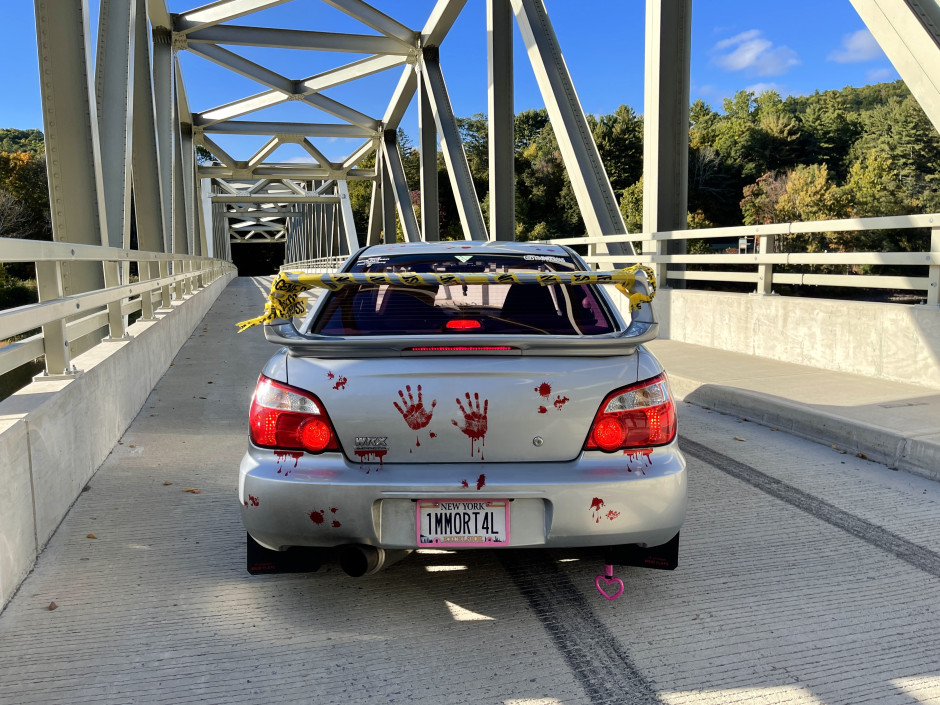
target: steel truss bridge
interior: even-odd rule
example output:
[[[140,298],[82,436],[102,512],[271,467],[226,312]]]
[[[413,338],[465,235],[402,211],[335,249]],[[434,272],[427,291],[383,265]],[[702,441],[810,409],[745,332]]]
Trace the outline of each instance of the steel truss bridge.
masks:
[[[513,22],[518,25],[582,213],[588,238],[627,233],[542,0],[486,0],[489,152],[489,222],[484,222],[444,79],[439,50],[467,0],[438,0],[421,28],[407,26],[365,0],[293,0],[298,12],[333,9],[346,14],[361,29],[351,34],[252,25],[253,18],[289,0],[224,0],[172,15],[163,0],[102,0],[93,73],[90,53],[88,4],[81,0],[36,0],[37,31],[55,240],[130,249],[132,206],[138,250],[230,260],[232,243],[284,242],[286,262],[347,254],[363,244],[395,240],[397,228],[408,241],[439,239],[436,218],[415,218],[396,133],[407,108],[417,100],[421,175],[420,213],[438,212],[437,159],[442,152],[464,236],[469,239],[514,239],[513,116]],[[651,233],[685,228],[691,0],[647,0],[646,21],[644,196],[644,230]],[[940,65],[940,11],[932,0],[851,0],[934,124],[940,126],[940,80],[934,67]],[[189,96],[200,96],[202,87],[187,82],[179,58],[186,51],[257,83],[257,92],[227,103],[194,112]],[[332,90],[386,71],[398,76],[383,113],[371,115],[329,96]],[[284,75],[251,59],[259,48],[295,51],[300,67],[306,52],[318,52],[336,66],[312,75]],[[366,233],[356,232],[347,185],[356,179],[371,182],[371,206]],[[291,101],[310,109],[308,122],[275,122],[256,119],[258,111]],[[97,267],[72,265],[65,290],[86,291],[105,284]],[[253,154],[219,146],[221,135],[262,135],[267,141]],[[326,158],[322,140],[358,140],[357,146],[341,159]],[[273,162],[276,150],[286,144],[299,145],[310,163]],[[610,254],[632,254],[629,242],[610,242]],[[199,164],[195,148],[204,147],[215,160]]]
[[[354,21],[356,32],[342,33],[264,26],[257,15],[288,0],[222,0],[180,13],[169,13],[164,0],[101,0],[96,52],[91,51],[89,0],[34,0],[54,243],[0,238],[0,262],[35,263],[40,303],[0,312],[0,340],[18,339],[0,350],[0,375],[41,357],[46,368],[29,393],[6,400],[0,419],[0,454],[9,460],[0,534],[0,602],[5,604],[82,488],[113,447],[175,355],[234,273],[232,243],[283,242],[286,261],[333,262],[364,244],[395,241],[399,230],[406,241],[440,239],[436,218],[417,218],[403,168],[397,128],[415,100],[419,115],[420,213],[439,212],[438,155],[443,159],[465,239],[514,239],[513,35],[518,26],[587,230],[576,242],[589,247],[589,261],[606,267],[637,260],[655,266],[660,283],[714,274],[665,268],[696,261],[685,253],[687,197],[691,0],[646,0],[644,130],[644,234],[627,233],[543,0],[486,0],[489,168],[488,220],[476,195],[438,51],[468,0],[438,0],[420,28],[395,20],[395,3],[383,3],[386,12],[363,0],[292,0],[298,12],[332,8]],[[940,128],[940,8],[934,0],[850,0],[936,128]],[[925,226],[933,231],[929,251],[917,253],[848,253],[827,255],[827,262],[928,266],[927,277],[866,278],[867,285],[921,290],[934,314],[940,291],[940,214],[695,232],[697,237],[747,237],[821,231]],[[206,88],[187,81],[180,58],[187,51],[258,85],[248,96],[225,104],[192,110]],[[770,294],[774,282],[826,284],[832,281],[774,271],[774,265],[812,262],[809,255],[774,253],[762,237],[753,273],[729,272],[723,280],[753,283],[757,293]],[[311,51],[336,61],[320,73],[285,75],[256,61],[271,49],[296,52],[298,68]],[[382,72],[396,77],[381,114],[330,97],[374,90],[370,78]],[[363,233],[354,224],[349,185],[357,180],[371,185],[369,217]],[[310,119],[296,122],[266,122],[255,113],[286,102],[298,103]],[[940,369],[929,344],[921,359],[934,387],[940,387]],[[229,141],[239,135],[267,138],[260,149],[238,152]],[[273,160],[284,144],[302,151],[310,160],[302,163]],[[354,140],[355,147],[340,158],[328,158],[330,140]],[[82,412],[96,394],[101,419]],[[859,285],[860,277],[843,277],[837,285]],[[197,148],[207,149],[212,161],[197,159]],[[57,471],[51,478],[39,477],[45,467]],[[643,241],[642,253],[635,253],[631,241]]]

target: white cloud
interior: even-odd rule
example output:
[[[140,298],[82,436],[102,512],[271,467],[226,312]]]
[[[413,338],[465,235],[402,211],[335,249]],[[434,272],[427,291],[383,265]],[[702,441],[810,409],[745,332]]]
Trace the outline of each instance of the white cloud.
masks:
[[[797,53],[786,46],[774,46],[771,41],[763,37],[761,30],[754,29],[739,34],[735,36],[718,42],[712,49],[714,63],[727,71],[747,71],[752,74],[762,76],[772,76],[782,74],[800,63]]]
[[[897,72],[892,68],[871,69],[867,74],[867,80],[871,83],[883,82],[897,80],[898,76]]]
[[[857,63],[884,57],[882,50],[868,29],[863,29],[843,37],[841,48],[830,53],[827,60],[839,63]]]
[[[754,84],[745,87],[746,91],[752,92],[756,95],[759,95],[764,92],[769,91],[774,91],[783,96],[789,95],[787,89],[782,84],[762,82]]]

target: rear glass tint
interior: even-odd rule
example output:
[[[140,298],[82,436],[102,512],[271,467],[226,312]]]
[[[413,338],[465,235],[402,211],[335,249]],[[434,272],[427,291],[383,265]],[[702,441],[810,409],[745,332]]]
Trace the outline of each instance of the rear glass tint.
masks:
[[[436,284],[414,286],[364,284],[326,293],[329,298],[309,332],[326,335],[417,335],[462,333],[495,334],[591,335],[613,332],[614,328],[605,306],[591,285],[483,284],[440,286]],[[471,273],[529,273],[575,271],[575,265],[567,258],[484,253],[464,254],[439,253],[418,255],[363,257],[349,271],[357,273],[434,274]]]

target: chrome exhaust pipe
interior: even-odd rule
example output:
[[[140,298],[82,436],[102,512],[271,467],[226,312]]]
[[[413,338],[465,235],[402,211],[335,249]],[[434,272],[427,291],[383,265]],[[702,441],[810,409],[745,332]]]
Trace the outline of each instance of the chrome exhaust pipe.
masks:
[[[390,550],[367,545],[353,544],[342,547],[339,556],[340,567],[346,574],[352,577],[360,577],[375,574],[384,567],[388,566],[402,559],[412,552],[408,549]]]

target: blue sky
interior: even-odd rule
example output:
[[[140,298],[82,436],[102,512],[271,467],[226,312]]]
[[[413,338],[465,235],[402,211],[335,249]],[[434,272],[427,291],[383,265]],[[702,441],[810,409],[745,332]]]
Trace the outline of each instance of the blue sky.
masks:
[[[758,91],[770,88],[785,96],[893,80],[899,77],[847,0],[792,0],[784,5],[746,0],[697,0],[693,1],[691,100],[702,99],[719,110],[723,99],[742,89]],[[622,103],[642,114],[645,0],[544,0],[585,112],[600,114],[613,112]],[[33,2],[13,0],[4,9],[4,41],[0,46],[0,65],[5,66],[4,101],[0,107],[0,127],[42,128]],[[464,116],[486,111],[485,0],[470,0],[441,49],[441,63],[456,115]],[[191,107],[198,112],[264,90],[261,86],[184,52],[183,67]],[[318,0],[297,0],[234,22],[238,23],[363,33],[374,32]],[[332,56],[319,53],[238,49],[241,54],[292,79],[305,78],[338,64]],[[325,94],[379,119],[399,73],[388,71],[363,80],[361,85],[333,88]],[[543,106],[517,30],[514,61],[515,105],[517,111]],[[420,29],[435,0],[374,0],[377,7],[413,29]],[[295,102],[244,118],[336,122]],[[413,138],[417,137],[417,121],[413,108],[402,125]],[[195,6],[184,1],[168,0],[170,12],[183,12]],[[98,1],[88,2],[92,33],[97,23]],[[232,137],[222,147],[239,151],[237,143],[258,140]],[[334,148],[322,147],[331,159],[349,145],[335,144]],[[299,158],[288,145],[278,159],[289,160]],[[342,64],[360,57],[346,54]]]

